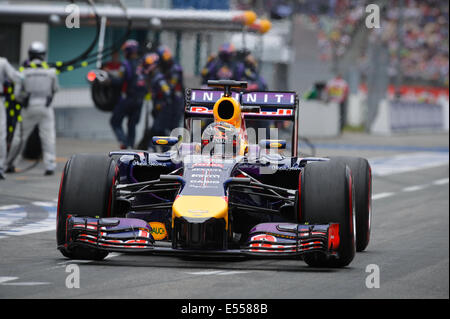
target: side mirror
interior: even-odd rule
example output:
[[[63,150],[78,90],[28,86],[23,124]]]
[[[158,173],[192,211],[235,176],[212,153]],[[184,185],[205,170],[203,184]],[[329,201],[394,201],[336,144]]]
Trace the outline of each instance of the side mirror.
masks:
[[[263,139],[259,141],[259,146],[264,149],[285,149],[287,144],[286,140],[277,140]]]
[[[172,146],[178,143],[179,141],[180,140],[176,137],[166,136],[153,136],[152,138],[152,142],[154,145],[171,146]]]

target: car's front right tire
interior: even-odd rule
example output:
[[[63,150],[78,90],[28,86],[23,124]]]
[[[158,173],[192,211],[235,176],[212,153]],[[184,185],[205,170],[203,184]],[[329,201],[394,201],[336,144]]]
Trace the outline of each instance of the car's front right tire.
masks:
[[[57,220],[57,244],[58,248],[64,256],[73,259],[78,259],[101,260],[107,256],[108,252],[98,249],[79,246],[72,247],[68,247],[67,242],[67,217],[70,215],[74,216],[99,218],[111,216],[112,198],[112,188],[114,184],[116,176],[116,165],[113,159],[105,155],[89,154],[78,154],[72,156],[67,162],[64,168],[61,179],[58,199]]]

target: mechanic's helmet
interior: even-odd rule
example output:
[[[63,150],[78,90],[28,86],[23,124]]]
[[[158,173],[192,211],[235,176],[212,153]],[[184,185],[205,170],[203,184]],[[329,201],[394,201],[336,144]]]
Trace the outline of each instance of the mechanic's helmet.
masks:
[[[130,39],[126,41],[125,42],[122,46],[122,50],[124,51],[126,57],[129,57],[131,54],[138,53],[139,48],[139,44],[136,40],[132,39]]]
[[[203,132],[202,137],[202,148],[207,154],[204,155],[214,154],[214,155],[230,157],[234,156],[239,155],[240,149],[240,142],[239,131],[236,127],[229,123],[225,122],[214,122],[207,127]]]
[[[157,51],[158,57],[159,55],[161,65],[166,66],[171,66],[173,62],[173,56],[171,50],[166,46],[162,45],[158,47]]]
[[[28,50],[29,59],[31,60],[35,59],[44,60],[45,58],[46,53],[46,49],[45,45],[41,42],[35,41],[36,42],[32,42]]]
[[[232,59],[234,54],[235,54],[235,48],[233,44],[229,43],[223,43],[219,48],[218,54],[220,59],[224,61],[228,61]]]
[[[258,65],[257,61],[253,55],[252,54],[248,54],[245,58],[244,62],[246,66],[253,70],[257,70]]]
[[[146,75],[150,74],[157,68],[160,61],[159,55],[156,53],[149,53],[144,56],[143,65],[143,70]]]

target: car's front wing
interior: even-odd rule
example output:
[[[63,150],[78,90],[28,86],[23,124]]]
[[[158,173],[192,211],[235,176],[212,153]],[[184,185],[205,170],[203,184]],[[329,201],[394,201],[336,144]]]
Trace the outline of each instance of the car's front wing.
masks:
[[[150,252],[168,254],[191,255],[226,255],[264,257],[283,257],[296,256],[311,252],[319,252],[329,255],[335,255],[339,245],[339,224],[310,225],[289,223],[264,223],[256,225],[249,233],[247,242],[238,249],[214,250],[173,249],[168,242],[156,242],[151,234],[151,226],[141,219],[127,218],[103,218],[79,217],[68,216],[67,221],[66,246],[69,250],[75,246],[84,246],[112,252]]]

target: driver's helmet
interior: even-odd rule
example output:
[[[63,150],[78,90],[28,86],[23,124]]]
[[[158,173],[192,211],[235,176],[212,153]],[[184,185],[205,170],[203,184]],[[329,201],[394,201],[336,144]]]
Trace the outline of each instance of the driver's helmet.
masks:
[[[236,127],[229,123],[225,122],[214,122],[207,126],[202,135],[202,147],[205,152],[212,155],[217,155],[229,157],[238,155],[240,150],[240,140],[239,131]]]

